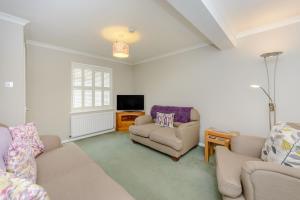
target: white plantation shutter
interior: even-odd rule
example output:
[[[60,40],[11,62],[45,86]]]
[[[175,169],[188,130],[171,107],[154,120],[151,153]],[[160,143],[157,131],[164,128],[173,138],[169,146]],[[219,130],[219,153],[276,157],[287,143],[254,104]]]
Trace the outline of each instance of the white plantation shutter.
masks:
[[[104,75],[104,87],[110,87],[110,73],[105,72]]]
[[[95,74],[95,87],[102,87],[102,72],[96,71]]]
[[[80,68],[74,68],[73,71],[72,75],[73,77],[73,86],[81,86],[82,84],[82,69]]]
[[[72,63],[72,111],[83,111],[87,110],[88,111],[100,109],[112,109],[112,70],[109,68],[100,67],[96,66],[77,63]]]
[[[73,92],[73,107],[76,108],[81,108],[82,106],[82,90],[78,89],[74,89]]]
[[[95,90],[95,106],[97,107],[102,106],[102,91],[100,90]]]
[[[85,90],[84,93],[84,106],[87,107],[92,107],[93,102],[91,101],[93,101],[92,90]]]
[[[92,70],[88,69],[85,69],[84,72],[84,86],[87,87],[92,87],[92,80],[93,76],[91,75],[93,75]]]
[[[105,90],[104,93],[104,105],[106,106],[110,105],[110,91],[109,90]]]

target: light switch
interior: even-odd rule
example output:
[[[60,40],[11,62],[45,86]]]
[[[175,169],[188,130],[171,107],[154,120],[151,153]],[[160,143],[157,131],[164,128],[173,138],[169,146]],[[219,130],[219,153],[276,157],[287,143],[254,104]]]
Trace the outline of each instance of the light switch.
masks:
[[[6,81],[5,83],[5,87],[8,88],[13,88],[14,84],[12,81]]]

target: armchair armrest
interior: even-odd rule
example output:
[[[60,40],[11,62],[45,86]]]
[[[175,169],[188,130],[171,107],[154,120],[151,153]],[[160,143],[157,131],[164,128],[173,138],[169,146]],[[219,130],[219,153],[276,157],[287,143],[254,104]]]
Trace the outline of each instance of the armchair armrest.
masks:
[[[47,152],[60,147],[62,146],[61,141],[61,140],[58,136],[52,135],[40,135],[40,138],[45,147],[45,152]]]
[[[199,134],[200,122],[198,121],[191,121],[191,122],[180,124],[176,130],[176,137],[183,141],[183,152],[185,152],[189,150],[191,148],[199,143]]]
[[[261,151],[265,142],[265,138],[253,136],[240,135],[242,136],[238,136],[232,137],[231,142],[231,151],[235,152],[236,153],[252,157],[260,158],[261,154]]]
[[[300,195],[300,170],[296,168],[286,167],[288,166],[282,166],[278,164],[270,162],[258,161],[248,161],[243,165],[242,172],[242,179],[244,194],[247,200],[291,200],[298,199]]]
[[[135,119],[135,125],[140,125],[145,124],[152,123],[152,119],[151,115],[142,115],[144,116],[140,116]]]

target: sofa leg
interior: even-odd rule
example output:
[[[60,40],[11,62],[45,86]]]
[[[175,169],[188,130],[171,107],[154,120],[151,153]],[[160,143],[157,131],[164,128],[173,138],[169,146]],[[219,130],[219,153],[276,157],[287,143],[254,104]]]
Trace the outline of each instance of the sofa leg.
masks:
[[[176,158],[178,157],[172,157],[174,156],[171,157],[173,161],[179,161],[180,157]]]

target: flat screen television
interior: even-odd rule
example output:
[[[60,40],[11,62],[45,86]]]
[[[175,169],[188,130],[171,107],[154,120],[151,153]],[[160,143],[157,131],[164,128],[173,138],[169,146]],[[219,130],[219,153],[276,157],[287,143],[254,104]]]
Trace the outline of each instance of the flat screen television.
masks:
[[[117,110],[133,111],[140,110],[144,110],[144,95],[117,95]]]

